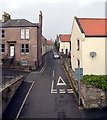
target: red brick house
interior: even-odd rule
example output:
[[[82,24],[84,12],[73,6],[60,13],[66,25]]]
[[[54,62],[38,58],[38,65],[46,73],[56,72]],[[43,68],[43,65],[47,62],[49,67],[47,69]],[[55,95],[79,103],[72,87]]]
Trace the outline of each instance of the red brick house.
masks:
[[[7,62],[10,59],[14,58],[14,59],[16,63],[20,63],[22,65],[31,66],[33,67],[41,65],[42,61],[42,47],[41,43],[42,35],[42,13],[40,10],[39,19],[39,23],[32,23],[25,19],[11,19],[11,16],[7,13],[4,12],[3,16],[2,14],[2,20],[0,20],[0,24],[1,24],[0,28],[1,34],[1,50],[2,58],[4,61],[6,57]]]
[[[46,52],[48,52],[52,50],[53,48],[53,44],[54,44],[51,40],[47,40],[46,43]]]

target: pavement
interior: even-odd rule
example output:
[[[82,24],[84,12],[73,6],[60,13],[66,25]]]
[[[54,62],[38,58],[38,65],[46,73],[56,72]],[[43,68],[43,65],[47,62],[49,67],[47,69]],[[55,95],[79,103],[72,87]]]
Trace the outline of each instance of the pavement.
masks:
[[[23,83],[15,94],[9,105],[3,115],[3,119],[6,118],[10,118],[14,119],[17,118],[21,119],[26,118],[49,118],[64,119],[79,118],[77,119],[83,118],[87,118],[85,119],[92,118],[97,119],[99,118],[105,120],[107,117],[107,109],[99,110],[101,109],[92,109],[88,110],[84,109],[79,109],[78,103],[77,103],[75,99],[74,92],[68,81],[68,79],[65,71],[63,67],[63,60],[59,59],[53,59],[52,52],[50,52],[47,54],[46,61],[46,66],[44,63],[44,69],[41,71],[40,69],[37,73],[37,71],[34,71],[29,74],[28,74]]]

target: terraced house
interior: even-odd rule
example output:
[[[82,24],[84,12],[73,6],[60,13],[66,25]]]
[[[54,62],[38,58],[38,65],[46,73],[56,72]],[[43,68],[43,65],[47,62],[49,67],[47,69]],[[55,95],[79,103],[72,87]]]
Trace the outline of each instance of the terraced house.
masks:
[[[71,49],[71,35],[69,34],[59,34],[59,51],[65,54],[66,54],[70,53]]]
[[[11,19],[11,16],[7,13],[4,12],[3,16],[2,14],[2,20],[0,20],[0,24],[1,24],[0,28],[1,34],[1,46],[2,60],[6,62],[7,61],[12,61],[10,60],[14,58],[14,61],[16,64],[19,63],[22,65],[31,66],[33,67],[41,65],[42,61],[42,47],[41,43],[42,39],[42,13],[40,10],[39,19],[39,23],[33,23],[25,19]]]
[[[71,62],[73,70],[75,71],[75,68],[79,68],[79,67],[83,68],[83,73],[84,75],[89,74],[106,75],[107,75],[107,29],[106,31],[107,25],[107,19],[105,18],[79,18],[75,17],[74,20],[72,30],[71,43]]]

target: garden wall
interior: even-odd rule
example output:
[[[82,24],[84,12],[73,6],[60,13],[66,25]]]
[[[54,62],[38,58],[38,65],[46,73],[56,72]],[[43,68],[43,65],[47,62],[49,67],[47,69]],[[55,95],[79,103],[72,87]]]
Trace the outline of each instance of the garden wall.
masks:
[[[1,93],[2,91],[2,114],[8,105],[11,99],[20,85],[22,83],[23,77],[24,76],[20,76],[14,80],[9,84],[7,84],[1,89],[3,90],[0,90]]]
[[[86,84],[81,82],[81,100],[83,104],[84,108],[88,109],[91,108],[99,108],[106,107],[107,105],[107,91],[104,91],[94,86],[89,84],[87,86]],[[77,93],[78,93],[78,82],[74,80],[75,78],[75,74],[73,70],[71,68],[67,59],[62,61],[64,62],[64,65],[65,67],[68,72],[71,79],[73,85]]]

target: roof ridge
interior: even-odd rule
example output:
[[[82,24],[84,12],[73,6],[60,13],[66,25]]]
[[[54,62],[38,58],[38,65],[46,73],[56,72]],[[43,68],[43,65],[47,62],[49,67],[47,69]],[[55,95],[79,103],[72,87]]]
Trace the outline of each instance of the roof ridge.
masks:
[[[79,19],[86,19],[90,20],[91,19],[96,20],[100,20],[98,19],[103,20],[107,19],[107,18],[76,18]]]

